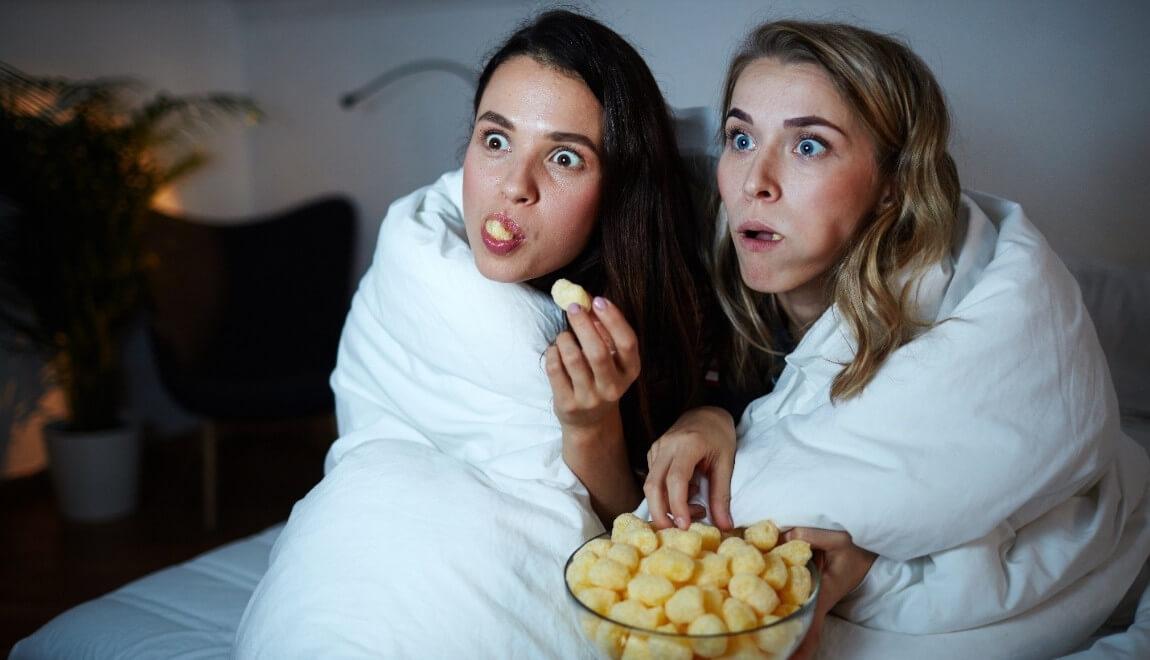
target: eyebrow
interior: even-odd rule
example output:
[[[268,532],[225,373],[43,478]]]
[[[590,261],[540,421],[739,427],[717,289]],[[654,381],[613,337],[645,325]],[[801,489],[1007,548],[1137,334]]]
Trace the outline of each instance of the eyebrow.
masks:
[[[832,129],[846,136],[846,132],[841,128],[835,124],[824,118],[816,115],[809,115],[784,120],[783,125],[786,128],[804,127],[813,126],[824,126]],[[747,113],[736,107],[732,107],[725,117],[738,119],[754,126],[754,121]]]
[[[581,133],[558,131],[547,133],[547,137],[552,141],[557,142],[573,142],[582,145],[597,155],[600,155],[600,149],[591,139]],[[478,117],[477,122],[488,121],[497,125],[509,131],[515,131],[515,126],[511,121],[502,115],[493,111],[487,111]]]

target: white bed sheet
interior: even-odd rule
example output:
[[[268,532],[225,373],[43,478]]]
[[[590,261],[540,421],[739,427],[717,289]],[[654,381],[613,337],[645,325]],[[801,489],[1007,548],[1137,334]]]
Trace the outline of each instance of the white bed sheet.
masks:
[[[93,600],[81,604],[61,614],[15,645],[10,660],[155,658],[160,659],[230,659],[236,627],[250,596],[267,567],[270,549],[283,526],[276,525],[256,535],[222,546],[183,563],[158,571]]]
[[[283,527],[279,524],[260,533],[215,549],[191,560],[157,572],[63,613],[14,646],[9,660],[77,659],[231,659],[234,634],[249,598],[267,567],[270,549]],[[1104,659],[1140,659],[1150,657],[1150,587],[1141,598],[1135,623],[1127,632],[1104,637],[1085,650],[1066,658],[1075,660]],[[1131,436],[1150,442],[1150,423],[1142,422],[1126,429]]]

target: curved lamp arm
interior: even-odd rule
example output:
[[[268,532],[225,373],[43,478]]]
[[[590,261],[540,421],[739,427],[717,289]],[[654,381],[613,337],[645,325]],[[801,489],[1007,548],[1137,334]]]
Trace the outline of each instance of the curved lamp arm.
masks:
[[[384,87],[401,78],[418,73],[430,71],[440,71],[457,76],[473,88],[475,84],[475,72],[461,64],[452,60],[433,58],[426,58],[412,61],[384,72],[367,83],[341,96],[338,102],[345,110],[349,110]]]

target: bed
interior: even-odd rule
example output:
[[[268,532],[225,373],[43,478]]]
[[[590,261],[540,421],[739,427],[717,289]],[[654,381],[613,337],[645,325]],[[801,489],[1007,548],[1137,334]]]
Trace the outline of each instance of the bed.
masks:
[[[268,554],[282,526],[274,526],[260,533],[216,549],[184,563],[164,569],[62,613],[12,648],[12,660],[55,658],[229,658],[235,630],[249,598],[267,567]],[[1123,426],[1126,432],[1150,452],[1150,351],[1143,339],[1150,334],[1150,272],[1095,264],[1071,263],[1107,353],[1123,413]],[[1093,641],[1072,658],[1150,658],[1150,587],[1141,594],[1132,594],[1137,617],[1132,624]]]

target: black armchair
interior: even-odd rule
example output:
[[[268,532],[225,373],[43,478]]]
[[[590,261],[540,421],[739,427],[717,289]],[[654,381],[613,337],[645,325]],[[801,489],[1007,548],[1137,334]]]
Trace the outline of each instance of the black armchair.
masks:
[[[341,329],[349,306],[356,213],[348,199],[334,196],[318,199],[277,214],[238,223],[184,219],[158,213],[146,242],[155,260],[149,276],[149,326],[159,378],[175,402],[206,420],[202,429],[204,523],[208,529],[216,527],[217,422],[285,419],[330,413],[334,406],[328,379],[333,368]]]

